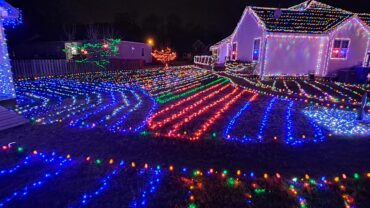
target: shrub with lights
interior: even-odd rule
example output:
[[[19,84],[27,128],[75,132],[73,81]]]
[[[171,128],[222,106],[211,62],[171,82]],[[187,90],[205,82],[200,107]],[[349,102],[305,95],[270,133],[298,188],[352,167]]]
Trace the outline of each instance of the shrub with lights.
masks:
[[[73,56],[73,59],[78,63],[93,63],[97,65],[97,66],[105,69],[108,64],[110,63],[109,59],[112,57],[117,56],[119,53],[119,49],[118,44],[120,44],[122,40],[118,39],[104,39],[103,41],[96,43],[84,43],[81,45],[75,45],[73,50],[77,51],[77,54]],[[64,52],[68,53],[68,50],[64,50]]]

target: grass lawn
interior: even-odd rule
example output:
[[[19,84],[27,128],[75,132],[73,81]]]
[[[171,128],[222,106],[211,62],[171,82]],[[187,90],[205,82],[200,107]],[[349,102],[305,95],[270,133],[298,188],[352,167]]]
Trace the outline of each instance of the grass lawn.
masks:
[[[294,99],[282,99],[244,91],[244,87],[255,87],[240,79],[232,78],[239,86],[215,74],[188,67],[186,71],[177,69],[172,71],[157,70],[142,72],[127,72],[120,74],[92,74],[85,76],[72,76],[65,79],[18,82],[17,89],[19,96],[17,111],[34,121],[30,124],[0,132],[0,144],[5,145],[12,142],[25,148],[21,154],[5,150],[0,153],[0,172],[18,163],[22,167],[0,173],[0,206],[21,207],[148,207],[296,207],[306,203],[310,207],[344,207],[345,203],[359,207],[369,207],[370,196],[369,179],[363,177],[369,171],[370,157],[370,140],[365,128],[362,136],[333,134],[331,129],[326,127],[332,123],[319,124],[302,113],[310,103],[297,101],[297,94],[280,92]],[[364,87],[349,96],[345,89],[355,86],[342,87],[342,94],[331,90],[329,83],[316,83],[315,88],[308,82],[299,80],[307,96],[319,103],[320,96],[331,97],[317,89],[325,90],[331,95],[350,100],[357,96]],[[19,163],[28,154],[34,150],[39,153],[63,155],[65,160],[56,158],[49,162],[34,158],[30,164]],[[288,87],[291,91],[299,91],[298,84],[266,81],[263,90]],[[307,173],[311,176],[293,183],[290,179],[295,176],[304,177]],[[240,169],[244,174],[253,172],[256,176],[246,177],[237,173]],[[340,182],[332,182],[332,176],[341,176]],[[353,173],[361,173],[361,178],[352,180]],[[211,174],[205,170],[218,170],[217,174]],[[330,177],[326,183],[320,176]],[[118,165],[121,160],[126,161],[125,165]],[[321,181],[313,183],[310,177]],[[66,159],[67,154],[71,156],[71,161]],[[318,187],[322,183],[328,188]],[[144,168],[144,164],[148,164],[150,168]],[[194,169],[203,171],[193,173]],[[338,132],[343,132],[340,125]],[[81,80],[90,82],[75,82]],[[357,104],[351,103],[351,108]],[[64,161],[62,165],[57,160]]]

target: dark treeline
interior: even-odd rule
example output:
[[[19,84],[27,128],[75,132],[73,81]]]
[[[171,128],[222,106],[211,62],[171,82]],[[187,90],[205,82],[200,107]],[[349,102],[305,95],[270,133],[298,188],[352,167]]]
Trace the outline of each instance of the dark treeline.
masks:
[[[22,10],[24,23],[16,28],[7,31],[10,46],[29,42],[67,40],[73,39],[78,40],[88,39],[88,31],[93,27],[98,36],[114,35],[123,40],[145,42],[148,37],[155,38],[156,48],[169,46],[180,52],[194,52],[194,45],[207,47],[231,34],[241,16],[246,5],[253,5],[275,7],[288,7],[303,2],[303,0],[230,0],[193,0],[181,1],[159,0],[155,1],[143,0],[6,0],[12,5]],[[368,0],[338,1],[323,0],[322,2],[353,11],[358,12],[366,12]]]

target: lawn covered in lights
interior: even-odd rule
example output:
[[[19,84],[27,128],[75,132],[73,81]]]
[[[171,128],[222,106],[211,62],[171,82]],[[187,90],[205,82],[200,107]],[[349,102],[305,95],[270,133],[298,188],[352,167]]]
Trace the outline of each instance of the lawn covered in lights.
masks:
[[[92,73],[85,75],[72,75],[64,77],[44,78],[36,80],[22,80],[15,83],[18,96],[18,104],[15,110],[38,124],[62,123],[73,128],[102,128],[115,133],[124,133],[128,134],[144,132],[156,137],[162,137],[193,140],[209,138],[245,143],[252,142],[278,142],[293,145],[311,142],[315,143],[325,141],[329,135],[362,136],[369,136],[369,128],[355,121],[356,111],[362,95],[370,87],[365,85],[348,85],[323,81],[312,81],[302,78],[265,81],[254,80],[236,76],[212,73],[201,69],[189,67],[180,67],[167,70],[159,69],[142,70],[127,72],[114,72]],[[306,106],[316,107],[316,110],[308,110]],[[333,115],[328,115],[328,109],[336,109],[331,111]],[[338,122],[332,123],[333,117],[337,118]]]
[[[359,106],[362,94],[370,89],[369,85],[353,85],[321,80],[311,81],[305,77],[277,77],[262,81],[223,72],[219,73],[188,66],[165,69],[155,68],[130,71],[90,73],[16,80],[15,85],[17,104],[13,110],[31,120],[31,124],[0,133],[2,145],[0,164],[0,207],[121,207],[212,207],[216,205],[223,207],[369,207],[369,174],[366,165],[369,143],[369,127],[356,121],[356,110]]]

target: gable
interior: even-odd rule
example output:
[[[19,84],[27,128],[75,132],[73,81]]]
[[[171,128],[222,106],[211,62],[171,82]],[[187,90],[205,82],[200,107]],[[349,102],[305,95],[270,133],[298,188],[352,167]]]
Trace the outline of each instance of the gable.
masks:
[[[341,12],[350,13],[350,12],[334,7],[314,0],[309,0],[300,4],[293,6],[288,9],[293,10],[297,10],[302,11],[308,9],[316,9],[321,10],[319,9],[326,10],[332,10]]]

